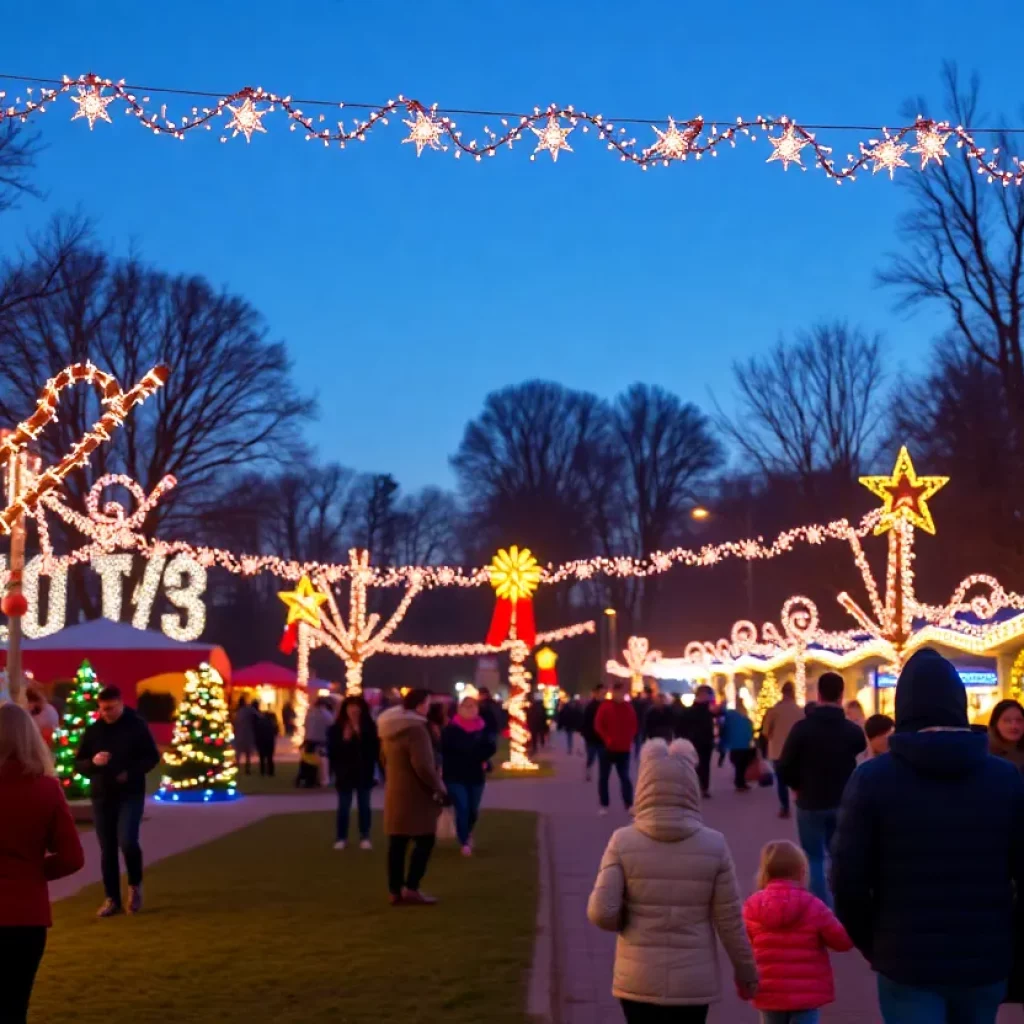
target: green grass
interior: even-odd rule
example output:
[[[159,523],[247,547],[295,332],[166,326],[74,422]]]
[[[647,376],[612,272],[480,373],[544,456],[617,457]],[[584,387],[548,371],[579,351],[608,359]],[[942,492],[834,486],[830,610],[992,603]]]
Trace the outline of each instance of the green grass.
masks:
[[[537,761],[539,768],[534,771],[507,771],[500,766],[509,758],[509,740],[503,736],[499,740],[496,754],[492,761],[494,769],[488,776],[488,780],[513,779],[531,779],[553,777],[556,773],[554,765],[549,760],[541,759]],[[554,741],[549,740],[549,744]]]
[[[263,1020],[283,1024],[414,1024],[418,1022],[524,1024],[527,972],[531,961],[537,896],[535,814],[485,811],[479,825],[476,857],[463,859],[452,843],[438,846],[423,888],[443,900],[436,908],[390,908],[386,901],[383,835],[374,834],[375,851],[332,851],[333,814],[316,813],[274,816],[202,847],[158,863],[146,873],[147,910],[142,915],[101,921],[93,917],[102,895],[97,885],[54,905],[54,923],[32,1001],[31,1022],[166,1024],[240,1024]]]

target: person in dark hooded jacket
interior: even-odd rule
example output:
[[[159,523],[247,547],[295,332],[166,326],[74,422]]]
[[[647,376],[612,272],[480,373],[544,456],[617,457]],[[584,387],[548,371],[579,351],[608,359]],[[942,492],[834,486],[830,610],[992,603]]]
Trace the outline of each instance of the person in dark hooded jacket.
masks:
[[[844,792],[833,849],[833,886],[836,914],[878,975],[880,1009],[885,1022],[957,1020],[988,1024],[994,1023],[1013,963],[1013,901],[1024,882],[1024,782],[1015,766],[988,754],[986,735],[970,731],[965,689],[953,665],[934,651],[923,648],[910,658],[900,676],[895,695],[896,731],[890,736],[890,750],[858,767]]]

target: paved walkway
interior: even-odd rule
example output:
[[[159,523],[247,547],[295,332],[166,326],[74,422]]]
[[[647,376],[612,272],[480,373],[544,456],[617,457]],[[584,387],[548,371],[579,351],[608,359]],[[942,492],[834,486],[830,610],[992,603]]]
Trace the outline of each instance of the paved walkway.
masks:
[[[586,904],[606,842],[612,831],[630,820],[619,805],[606,818],[597,815],[596,783],[584,783],[582,758],[556,753],[558,773],[554,779],[498,781],[487,786],[484,807],[535,811],[541,814],[540,834],[542,894],[530,1010],[547,1012],[549,1024],[622,1024],[621,1011],[610,993],[615,937],[591,926],[586,919]],[[231,804],[177,806],[149,803],[142,831],[147,863],[183,852],[270,815],[334,809],[333,790],[306,795],[252,796]],[[704,804],[706,822],[727,835],[744,893],[751,891],[760,848],[770,838],[795,837],[792,821],[779,821],[773,790],[734,794],[726,770],[714,776],[714,798]],[[859,953],[834,956],[838,1001],[822,1013],[823,1024],[866,1024],[878,1020],[874,978]],[[759,1016],[736,996],[727,959],[721,950],[723,1000],[711,1010],[710,1024],[755,1024]],[[86,864],[82,872],[51,885],[51,897],[59,900],[100,879],[97,843],[85,834]],[[1020,1009],[1003,1008],[999,1023],[1020,1022]]]

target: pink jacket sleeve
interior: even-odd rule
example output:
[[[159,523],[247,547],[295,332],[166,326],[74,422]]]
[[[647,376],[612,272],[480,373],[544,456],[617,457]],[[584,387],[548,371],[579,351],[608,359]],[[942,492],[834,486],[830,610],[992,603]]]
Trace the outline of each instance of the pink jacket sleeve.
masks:
[[[829,908],[824,903],[820,903],[818,910],[819,914],[819,933],[826,947],[837,952],[845,952],[853,949],[853,943],[843,926]]]

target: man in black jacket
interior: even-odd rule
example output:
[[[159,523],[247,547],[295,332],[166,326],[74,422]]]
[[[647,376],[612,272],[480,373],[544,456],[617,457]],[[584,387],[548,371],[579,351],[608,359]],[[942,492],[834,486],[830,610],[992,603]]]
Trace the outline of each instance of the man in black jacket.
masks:
[[[715,743],[715,725],[713,709],[715,694],[713,688],[707,685],[702,685],[697,688],[692,705],[681,709],[677,722],[676,731],[677,737],[687,739],[693,744],[698,756],[697,773],[703,797],[710,798],[710,769]]]
[[[76,770],[90,780],[95,828],[101,852],[101,868],[106,898],[97,915],[101,917],[111,917],[122,912],[118,850],[123,854],[129,887],[129,913],[138,913],[142,907],[142,878],[143,862],[139,836],[145,801],[145,776],[160,762],[159,754],[147,725],[133,710],[123,705],[120,689],[109,685],[98,693],[99,718],[85,729],[76,757]]]
[[[1005,992],[1014,961],[1014,893],[1019,905],[1024,879],[1024,784],[1014,764],[989,755],[987,737],[973,733],[968,723],[966,691],[953,665],[934,651],[922,648],[907,661],[898,680],[895,699],[896,730],[890,737],[890,750],[858,767],[844,793],[833,850],[833,882],[837,915],[877,975],[882,1019],[889,1023],[909,1021],[995,1021],[1001,1001],[1021,1002],[1021,992]]]
[[[605,690],[602,685],[598,685],[593,688],[590,700],[584,710],[581,733],[584,740],[586,751],[585,780],[589,782],[591,778],[592,766],[598,759],[602,745],[601,741],[596,732],[595,721],[597,713],[605,696]]]
[[[818,681],[818,703],[808,710],[805,717],[793,725],[776,766],[781,781],[794,791],[796,797],[798,837],[809,862],[811,891],[831,907],[831,896],[825,874],[825,858],[835,832],[838,810],[844,789],[856,766],[856,759],[866,748],[866,738],[860,726],[846,719],[842,704],[844,681],[838,673],[824,673]]]

